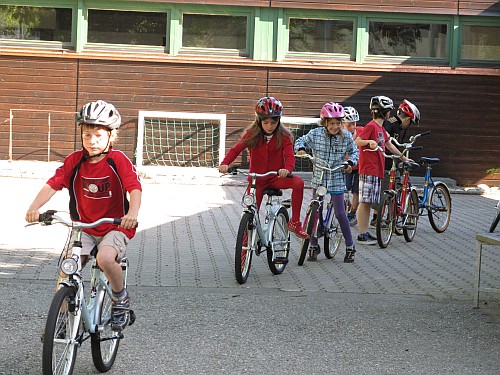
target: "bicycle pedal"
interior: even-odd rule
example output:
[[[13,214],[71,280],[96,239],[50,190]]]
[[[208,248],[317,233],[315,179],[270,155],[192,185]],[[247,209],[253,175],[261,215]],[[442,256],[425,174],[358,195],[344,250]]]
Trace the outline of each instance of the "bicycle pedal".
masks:
[[[129,310],[129,314],[130,314],[128,326],[134,325],[132,324],[134,323],[136,319],[136,315],[134,311],[133,310]]]
[[[276,257],[273,261],[274,264],[287,264],[288,262],[288,258],[280,257]]]
[[[404,228],[408,230],[415,230],[416,228],[416,226],[414,225],[405,225]]]

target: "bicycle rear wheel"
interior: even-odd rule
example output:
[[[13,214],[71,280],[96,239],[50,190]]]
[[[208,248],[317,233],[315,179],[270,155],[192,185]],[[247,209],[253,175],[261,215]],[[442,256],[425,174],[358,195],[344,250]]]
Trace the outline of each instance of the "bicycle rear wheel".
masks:
[[[278,211],[276,217],[273,221],[271,231],[272,235],[271,240],[271,249],[267,248],[267,259],[269,267],[272,273],[276,275],[281,274],[287,266],[290,247],[290,236],[288,228],[288,223],[289,219],[288,212],[285,207],[281,207]]]
[[[377,242],[381,248],[386,248],[391,240],[394,229],[395,221],[396,221],[395,214],[395,209],[396,197],[390,194],[384,193],[382,198],[381,203],[378,208],[377,222],[376,225]]]
[[[247,280],[250,271],[253,252],[252,249],[252,245],[253,231],[256,230],[255,226],[253,222],[254,215],[250,213],[244,213],[240,221],[235,248],[235,277],[239,284],[244,284]]]
[[[305,260],[308,251],[310,240],[313,235],[315,223],[318,215],[318,210],[319,206],[318,202],[311,202],[308,208],[306,215],[305,225],[306,231],[310,238],[303,239],[300,253],[298,263],[299,266],[302,266]]]
[[[403,232],[404,237],[407,242],[411,242],[415,237],[419,214],[419,202],[418,195],[416,190],[412,189],[407,197],[407,201],[405,205],[405,208]]]
[[[489,232],[492,233],[493,233],[498,224],[500,220],[500,202],[497,206],[497,214],[490,227]]]
[[[103,327],[103,331],[91,334],[91,347],[92,357],[94,365],[99,372],[108,372],[112,367],[116,358],[117,353],[120,341],[118,334],[111,329],[111,319],[112,297],[104,288],[99,291],[98,313],[98,317],[97,324]]]
[[[451,196],[447,187],[444,183],[437,183],[432,190],[430,194],[428,208],[427,206],[429,220],[432,227],[436,232],[441,233],[445,231],[449,225],[451,217]]]
[[[339,251],[343,236],[341,230],[340,225],[332,209],[331,215],[333,215],[329,228],[326,229],[324,236],[324,252],[327,259],[333,259],[338,252]]]
[[[72,374],[76,360],[77,350],[79,343],[77,339],[80,334],[81,326],[81,310],[75,307],[75,301],[76,289],[73,287],[61,287],[54,296],[50,307],[46,322],[43,341],[43,354],[42,359],[43,375],[50,375],[56,374],[64,375],[68,375]]]

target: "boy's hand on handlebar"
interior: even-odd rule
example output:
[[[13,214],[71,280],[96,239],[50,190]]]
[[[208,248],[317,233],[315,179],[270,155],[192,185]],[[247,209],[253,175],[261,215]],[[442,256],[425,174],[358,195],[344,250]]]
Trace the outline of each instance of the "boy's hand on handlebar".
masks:
[[[228,172],[228,165],[220,165],[219,168],[219,172],[224,174]]]
[[[26,214],[25,216],[25,220],[30,223],[32,223],[39,222],[40,212],[37,210],[35,210],[29,209]]]
[[[306,151],[304,150],[299,150],[296,154],[296,155],[301,156],[306,155]]]
[[[125,229],[129,229],[136,228],[137,226],[137,216],[127,214],[121,218],[121,224],[118,226]]]
[[[367,145],[370,149],[375,150],[378,146],[377,142],[373,140],[369,140]]]

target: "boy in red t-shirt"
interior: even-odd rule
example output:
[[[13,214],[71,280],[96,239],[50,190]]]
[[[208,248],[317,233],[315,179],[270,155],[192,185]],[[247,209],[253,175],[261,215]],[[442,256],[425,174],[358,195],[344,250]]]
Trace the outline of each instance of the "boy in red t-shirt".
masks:
[[[401,152],[390,142],[388,134],[383,127],[383,123],[390,115],[390,110],[393,109],[393,102],[390,98],[383,96],[376,96],[371,98],[370,107],[372,119],[361,131],[355,141],[357,146],[360,147],[359,170],[359,195],[358,222],[359,228],[357,242],[362,244],[373,245],[377,243],[377,239],[369,233],[368,228],[371,204],[378,204],[380,198],[381,182],[384,176],[384,172],[385,158],[381,152],[366,152],[365,149],[370,149],[375,150],[378,146],[385,151],[386,147],[395,155],[401,155]],[[408,159],[405,157],[401,157],[402,162]]]
[[[121,122],[121,116],[112,104],[99,100],[84,105],[78,116],[78,121],[81,126],[81,133],[83,149],[70,154],[42,188],[28,209],[25,221],[36,223],[39,219],[39,209],[48,202],[57,191],[67,187],[70,194],[70,215],[72,220],[86,223],[90,223],[105,217],[110,218],[121,218],[121,224],[117,226],[113,224],[103,224],[93,229],[85,229],[82,238],[82,263],[83,265],[94,247],[98,248],[96,260],[108,279],[112,289],[112,301],[111,326],[114,331],[121,331],[128,325],[130,317],[130,299],[124,284],[120,262],[125,256],[128,242],[135,235],[139,208],[141,203],[142,191],[141,183],[134,167],[128,157],[121,152],[112,148]],[[127,198],[127,192],[130,196],[130,203]]]

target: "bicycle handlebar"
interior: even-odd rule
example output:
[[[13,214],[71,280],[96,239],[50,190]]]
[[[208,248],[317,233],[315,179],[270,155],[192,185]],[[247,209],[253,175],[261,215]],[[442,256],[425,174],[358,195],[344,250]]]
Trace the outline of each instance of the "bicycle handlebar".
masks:
[[[342,168],[344,169],[350,165],[347,161],[345,161],[338,165],[332,168],[327,167],[324,165],[319,164],[322,163],[326,164],[326,162],[318,157],[314,157],[306,153],[307,154],[295,154],[295,157],[303,158],[307,158],[311,160],[315,166],[319,168],[320,169],[332,172],[336,171]]]
[[[81,229],[94,228],[100,225],[105,223],[109,223],[117,225],[121,224],[121,218],[102,218],[92,223],[84,223],[76,221],[66,220],[59,216],[54,214],[58,211],[53,210],[49,210],[39,215],[39,223],[45,225],[52,225],[54,220],[56,224],[59,223],[72,228]]]

